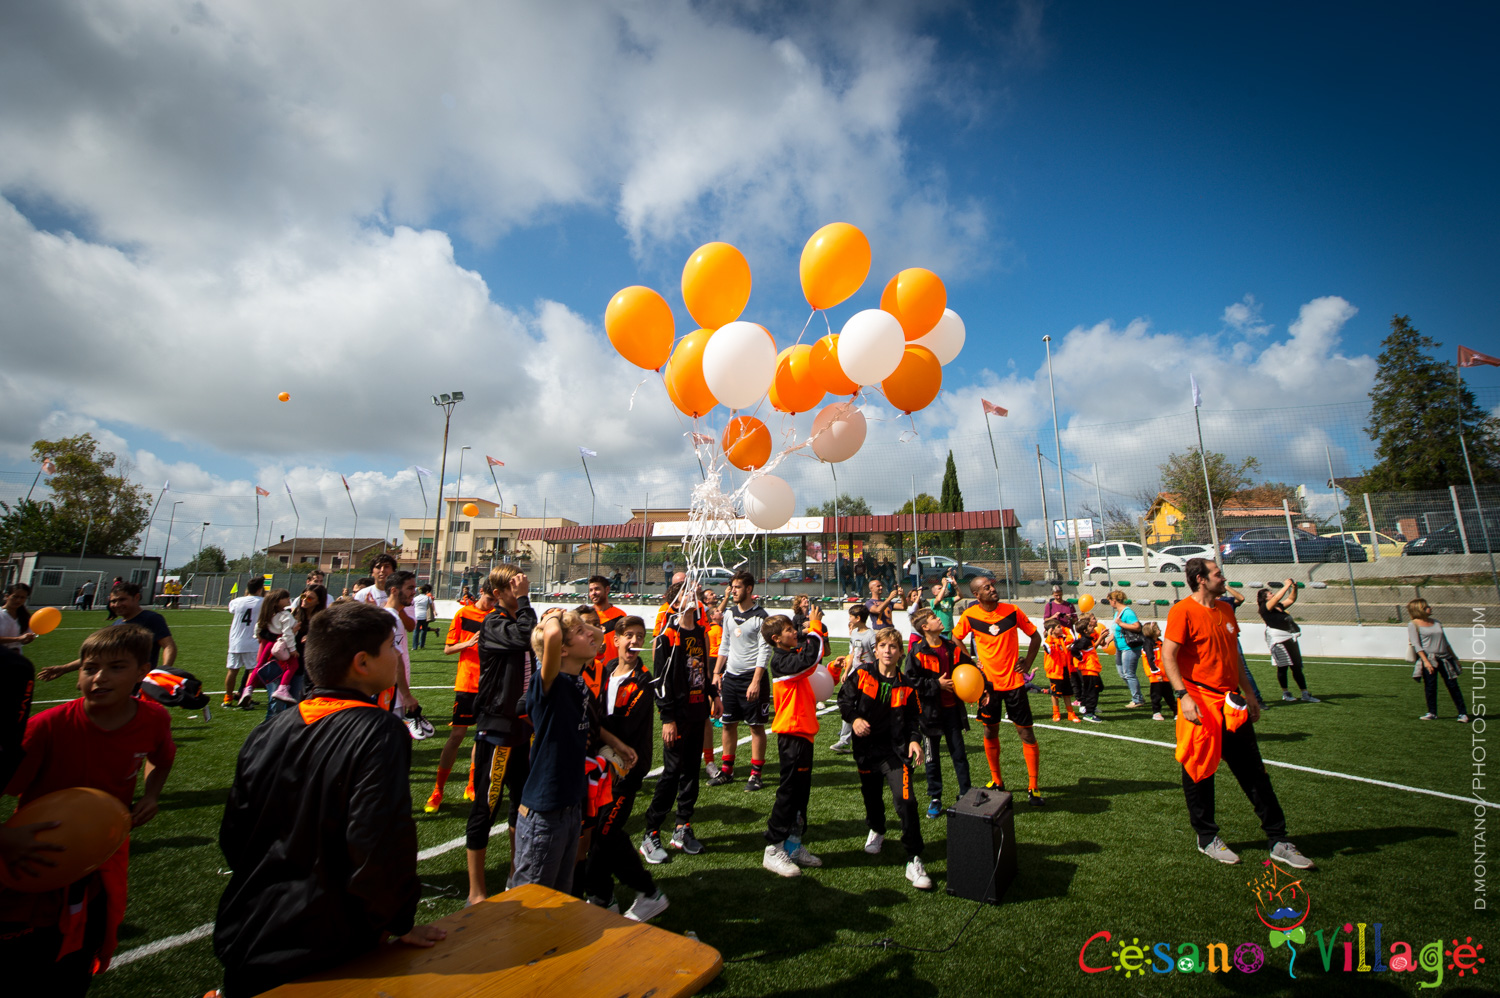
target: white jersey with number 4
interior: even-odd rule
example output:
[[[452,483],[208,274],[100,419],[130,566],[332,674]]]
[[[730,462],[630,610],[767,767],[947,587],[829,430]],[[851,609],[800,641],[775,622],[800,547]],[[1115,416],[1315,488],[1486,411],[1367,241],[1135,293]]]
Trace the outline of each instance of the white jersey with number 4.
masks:
[[[232,653],[258,653],[259,643],[256,634],[256,619],[262,600],[261,596],[247,595],[232,599],[227,606],[231,617],[228,651]]]

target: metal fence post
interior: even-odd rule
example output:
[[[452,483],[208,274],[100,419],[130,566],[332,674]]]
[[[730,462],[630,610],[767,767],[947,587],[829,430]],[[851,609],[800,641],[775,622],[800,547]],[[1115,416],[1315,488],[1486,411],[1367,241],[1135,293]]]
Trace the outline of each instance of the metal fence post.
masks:
[[[1293,526],[1292,519],[1290,515],[1288,499],[1283,498],[1282,503],[1284,514],[1287,533],[1291,549],[1294,564],[1300,564],[1300,558],[1297,550],[1296,539]]]
[[[1368,492],[1364,492],[1363,499],[1367,520],[1371,536],[1371,542],[1373,553],[1373,560],[1379,561],[1380,557],[1380,546]]]
[[[1456,486],[1450,485],[1449,490],[1455,518],[1464,553],[1468,555],[1472,553],[1469,544],[1458,498]]]

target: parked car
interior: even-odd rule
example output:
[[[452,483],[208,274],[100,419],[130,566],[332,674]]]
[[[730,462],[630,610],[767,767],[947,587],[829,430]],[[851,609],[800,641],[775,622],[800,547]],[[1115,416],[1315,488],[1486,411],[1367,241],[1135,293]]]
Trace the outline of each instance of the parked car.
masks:
[[[1157,553],[1137,543],[1112,541],[1088,546],[1084,572],[1091,577],[1126,572],[1182,572],[1184,563],[1183,559]]]
[[[771,582],[815,582],[820,580],[818,573],[811,568],[805,569],[798,567],[792,567],[779,570],[771,574],[766,581]]]
[[[1287,531],[1281,527],[1264,527],[1235,531],[1220,540],[1220,553],[1225,564],[1268,563],[1288,564],[1293,562],[1292,543]],[[1346,556],[1350,562],[1367,562],[1365,550],[1352,540],[1341,538],[1324,538],[1306,531],[1294,529],[1291,533],[1296,539],[1297,560],[1310,563],[1344,561]]]
[[[1486,553],[1490,551],[1500,551],[1500,511],[1485,510],[1483,522],[1475,511],[1464,511],[1463,520],[1470,553]],[[1462,554],[1464,550],[1463,539],[1459,534],[1456,521],[1430,532],[1407,543],[1402,552],[1407,555]],[[1486,544],[1486,531],[1488,538],[1488,548]]]
[[[917,559],[920,566],[921,578],[924,583],[936,580],[946,574],[950,568],[957,568],[959,581],[968,581],[981,576],[994,579],[994,572],[983,567],[957,561],[945,556],[921,556]],[[910,561],[905,567],[905,578],[909,579],[911,575]]]
[[[1359,530],[1340,533],[1320,535],[1329,538],[1343,537],[1360,545],[1371,560],[1375,557],[1375,548],[1378,543],[1380,558],[1397,557],[1402,554],[1403,544],[1386,534],[1377,531]]]
[[[1189,544],[1173,544],[1155,550],[1158,556],[1175,558],[1185,564],[1187,560],[1197,557],[1213,560],[1217,560],[1217,553],[1213,545]]]

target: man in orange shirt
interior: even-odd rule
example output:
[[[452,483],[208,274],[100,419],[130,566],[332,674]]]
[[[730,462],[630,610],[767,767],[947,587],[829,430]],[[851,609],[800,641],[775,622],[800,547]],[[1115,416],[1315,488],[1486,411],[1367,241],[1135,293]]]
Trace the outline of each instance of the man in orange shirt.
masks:
[[[1254,693],[1239,665],[1237,645],[1238,627],[1232,613],[1218,599],[1227,585],[1216,562],[1194,557],[1185,566],[1185,580],[1192,594],[1171,607],[1162,644],[1163,666],[1180,708],[1176,720],[1176,757],[1183,769],[1182,781],[1191,825],[1196,833],[1199,851],[1225,864],[1239,863],[1239,857],[1225,845],[1215,821],[1214,775],[1221,760],[1227,763],[1256,812],[1268,839],[1271,860],[1296,869],[1311,869],[1315,865],[1287,840],[1284,815],[1261,758],[1252,725],[1261,715]]]
[[[424,813],[436,813],[440,808],[447,780],[468,730],[475,722],[475,703],[478,689],[479,673],[478,638],[483,620],[496,606],[488,580],[480,582],[480,597],[477,603],[459,606],[447,632],[444,649],[444,655],[459,654],[459,660],[455,683],[455,699],[450,724],[450,734],[441,751],[434,790],[424,806]],[[464,799],[469,802],[474,796],[473,751]]]
[[[1039,806],[1045,802],[1038,794],[1039,750],[1033,730],[1033,719],[1027,692],[1025,674],[1030,672],[1043,643],[1043,637],[1019,606],[1001,602],[992,579],[980,575],[970,582],[971,592],[977,601],[956,617],[953,629],[953,640],[962,642],[972,633],[975,643],[975,656],[984,675],[986,688],[976,716],[984,727],[983,745],[992,776],[989,788],[1005,789],[1001,774],[998,728],[1003,706],[1021,741],[1029,778],[1027,797],[1030,805]],[[1018,630],[1029,636],[1030,642],[1024,663],[1018,668],[1019,649]]]
[[[607,635],[613,635],[616,621],[626,616],[626,612],[610,602],[611,582],[601,574],[589,577],[587,589],[589,603],[594,608],[599,624]],[[583,678],[593,696],[599,697],[604,678],[613,670],[618,654],[615,641],[606,638],[602,649],[591,666],[585,669]]]

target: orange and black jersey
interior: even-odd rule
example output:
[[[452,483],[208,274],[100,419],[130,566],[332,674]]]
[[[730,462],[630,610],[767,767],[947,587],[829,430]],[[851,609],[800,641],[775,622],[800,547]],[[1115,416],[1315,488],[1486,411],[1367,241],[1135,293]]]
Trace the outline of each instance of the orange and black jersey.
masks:
[[[617,683],[612,676],[606,676],[601,685],[600,705],[602,726],[636,751],[639,759],[636,767],[644,772],[650,768],[654,738],[654,727],[652,710],[653,700],[651,675],[642,668],[638,667]]]
[[[944,637],[935,649],[922,640],[909,646],[904,669],[905,675],[917,691],[921,723],[924,734],[933,735],[940,734],[943,727],[942,710],[959,704],[957,697],[951,692],[943,690],[939,682],[940,678],[950,677],[956,665],[971,660],[963,646]]]
[[[1101,671],[1101,665],[1095,643],[1102,632],[1096,632],[1091,634],[1080,634],[1073,642],[1071,646],[1071,652],[1077,664],[1077,671],[1089,675],[1098,675]]]
[[[845,675],[837,700],[843,721],[865,720],[872,727],[868,736],[854,735],[853,753],[858,764],[888,760],[892,755],[905,759],[910,742],[919,741],[919,709],[917,691],[907,676],[899,672],[893,676],[885,676],[877,666],[863,665]]]
[[[769,661],[769,670],[772,675],[773,713],[772,732],[800,737],[811,740],[819,730],[817,711],[818,703],[812,690],[810,679],[825,653],[826,641],[820,630],[814,630],[801,636],[798,649],[788,651],[774,646]]]
[[[593,696],[598,697],[605,677],[611,672],[618,657],[618,651],[614,638],[614,629],[617,621],[627,615],[626,611],[617,606],[612,605],[606,609],[594,608],[601,627],[604,631],[603,646],[593,662],[586,666],[582,674],[585,684]]]

